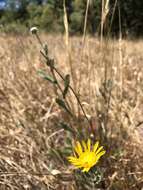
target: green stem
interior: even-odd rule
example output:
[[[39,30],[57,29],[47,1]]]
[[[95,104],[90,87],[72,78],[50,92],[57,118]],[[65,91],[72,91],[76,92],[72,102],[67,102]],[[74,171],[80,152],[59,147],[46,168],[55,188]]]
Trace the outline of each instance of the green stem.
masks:
[[[78,96],[75,92],[73,88],[69,85],[69,89],[71,90],[75,97],[83,113],[85,117],[88,122],[88,123],[92,130],[92,125],[86,114],[82,105]],[[52,66],[55,71],[60,77],[64,82],[65,80],[65,79],[62,75],[58,70],[57,67],[56,69],[54,65]],[[44,58],[48,61],[50,61],[48,57],[41,51],[40,51]]]

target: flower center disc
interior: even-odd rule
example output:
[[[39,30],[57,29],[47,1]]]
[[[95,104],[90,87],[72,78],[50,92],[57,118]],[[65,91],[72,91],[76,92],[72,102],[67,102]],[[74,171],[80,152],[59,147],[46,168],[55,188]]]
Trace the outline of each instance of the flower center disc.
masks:
[[[90,167],[94,164],[96,157],[95,153],[93,152],[85,152],[78,158],[81,160],[83,167]]]

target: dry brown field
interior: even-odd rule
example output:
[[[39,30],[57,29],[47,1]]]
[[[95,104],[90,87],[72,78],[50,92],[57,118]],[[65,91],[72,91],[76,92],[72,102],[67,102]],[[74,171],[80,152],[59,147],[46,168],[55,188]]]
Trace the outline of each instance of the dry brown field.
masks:
[[[58,107],[55,101],[57,93],[52,84],[42,78],[38,75],[38,71],[42,70],[49,73],[49,69],[44,62],[45,61],[40,52],[41,47],[34,36],[21,36],[1,34],[0,39],[0,190],[45,190],[49,189],[66,190],[78,190],[91,189],[100,190],[104,189],[113,190],[141,190],[143,187],[143,40],[123,40],[111,39],[105,40],[101,43],[99,39],[87,36],[83,44],[82,37],[71,37],[67,45],[64,36],[48,36],[42,33],[40,36],[42,43],[47,43],[49,51],[49,56],[55,60],[55,65],[63,75],[70,74],[71,78],[71,84],[78,95],[86,113],[88,118],[92,124],[93,128],[89,129],[81,110],[77,102],[71,93],[68,94],[68,101],[73,112],[78,119],[78,122],[74,121],[68,117],[64,111]],[[68,149],[72,149],[68,142],[68,138],[73,142],[74,138],[70,136],[69,131],[58,127],[59,121],[64,121],[70,124],[74,128],[87,131],[93,135],[92,132],[102,142],[107,152],[99,163],[98,167],[102,169],[103,176],[101,181],[97,184],[93,182],[92,176],[86,176],[74,171],[73,167],[67,162],[66,157],[71,150],[68,153]],[[102,136],[107,137],[102,139]]]

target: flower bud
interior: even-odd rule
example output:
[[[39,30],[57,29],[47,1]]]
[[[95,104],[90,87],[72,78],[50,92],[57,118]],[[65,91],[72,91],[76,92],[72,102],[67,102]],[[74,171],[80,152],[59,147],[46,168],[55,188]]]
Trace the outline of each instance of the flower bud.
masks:
[[[37,34],[38,30],[38,28],[36,27],[32,27],[31,29],[30,27],[30,32],[33,34]]]

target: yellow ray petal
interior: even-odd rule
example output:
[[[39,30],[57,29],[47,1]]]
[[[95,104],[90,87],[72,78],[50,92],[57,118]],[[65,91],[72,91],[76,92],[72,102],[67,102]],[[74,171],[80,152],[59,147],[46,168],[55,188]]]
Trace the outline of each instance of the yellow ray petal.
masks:
[[[97,152],[96,151],[99,145],[99,142],[97,141],[94,146],[93,148],[93,152]]]
[[[70,156],[67,158],[68,160],[73,162],[79,160],[77,158]]]
[[[81,155],[83,151],[82,150],[81,143],[80,145],[79,141],[77,141],[76,144],[75,148],[74,148],[76,152],[79,156]]]
[[[77,166],[75,165],[76,168],[82,168],[82,166],[81,165]]]
[[[74,160],[69,160],[73,165],[77,166],[81,166],[81,165],[78,161]]]
[[[87,147],[85,142],[83,141],[82,140],[82,145],[84,149],[84,153],[85,152],[87,151]]]
[[[100,158],[100,157],[104,155],[106,151],[101,151],[101,152],[97,154],[96,159],[96,164]]]
[[[86,171],[87,173],[90,169],[90,167],[86,169]]]
[[[103,146],[102,146],[98,149],[97,150],[95,153],[97,155],[103,148]]]
[[[71,163],[77,167],[83,167],[81,163],[79,163],[81,162],[77,160],[75,161],[71,161]]]
[[[91,140],[89,138],[87,142],[87,147],[88,151],[90,151],[91,145]]]
[[[89,167],[87,168],[83,168],[82,172],[87,172],[91,169]]]
[[[79,141],[77,141],[77,146],[80,153],[81,154],[83,152],[82,147]]]
[[[77,157],[75,150],[74,152],[73,150],[73,154],[76,159]]]

